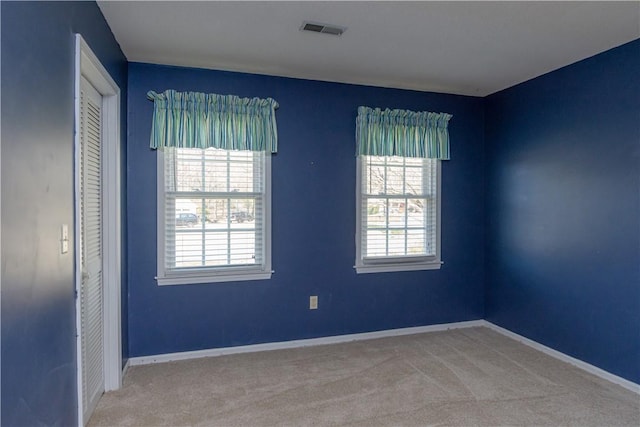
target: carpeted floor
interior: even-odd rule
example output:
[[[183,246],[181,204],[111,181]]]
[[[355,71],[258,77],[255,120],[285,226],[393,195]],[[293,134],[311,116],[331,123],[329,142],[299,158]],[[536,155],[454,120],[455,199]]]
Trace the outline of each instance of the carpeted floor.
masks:
[[[304,426],[313,425],[398,426],[640,426],[640,396],[485,328],[479,327],[314,347],[235,355],[133,367],[127,372],[122,390],[105,394],[90,421],[89,426]]]

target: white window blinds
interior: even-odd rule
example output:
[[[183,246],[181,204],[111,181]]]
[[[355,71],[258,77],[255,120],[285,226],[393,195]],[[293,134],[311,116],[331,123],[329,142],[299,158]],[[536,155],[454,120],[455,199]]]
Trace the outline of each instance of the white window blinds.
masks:
[[[163,237],[164,245],[163,258],[164,276],[169,278],[173,275],[194,276],[259,272],[270,272],[266,226],[268,205],[266,159],[269,155],[262,151],[238,151],[213,148],[184,148],[166,147],[164,151],[163,180]]]
[[[358,257],[355,268],[362,267],[365,271],[367,265],[378,265],[394,263],[405,264],[397,270],[406,269],[408,263],[415,263],[419,267],[425,263],[439,263],[438,232],[438,175],[439,161],[435,159],[386,156],[375,156],[359,155],[360,167],[359,210]]]

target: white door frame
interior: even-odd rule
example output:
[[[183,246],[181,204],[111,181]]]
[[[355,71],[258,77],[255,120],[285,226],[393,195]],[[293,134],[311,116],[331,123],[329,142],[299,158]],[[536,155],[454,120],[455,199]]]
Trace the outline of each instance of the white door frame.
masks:
[[[79,33],[75,38],[75,163],[75,270],[77,355],[78,411],[78,422],[81,427],[89,420],[84,420],[83,407],[82,355],[81,336],[81,301],[80,294],[82,279],[80,260],[80,165],[80,146],[81,142],[80,123],[80,77],[84,76],[98,91],[103,96],[103,128],[102,141],[103,201],[102,212],[103,242],[104,334],[104,373],[105,391],[120,389],[122,382],[121,303],[121,249],[120,126],[120,89]]]

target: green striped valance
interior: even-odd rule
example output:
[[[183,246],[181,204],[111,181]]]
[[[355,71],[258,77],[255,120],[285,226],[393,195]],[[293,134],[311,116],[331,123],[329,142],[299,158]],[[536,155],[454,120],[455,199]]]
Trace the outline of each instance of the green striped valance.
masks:
[[[358,111],[356,135],[357,155],[393,156],[431,158],[449,160],[449,146],[448,123],[452,115],[444,113],[418,112],[396,109],[392,110],[388,109],[383,110],[379,108],[359,107]]]
[[[171,89],[161,93],[149,91],[146,96],[154,102],[154,110],[150,145],[152,149],[167,147],[198,148],[207,148],[211,147],[232,150],[269,151],[273,153],[277,152],[277,131],[275,113],[278,104],[274,99],[242,98],[232,95],[207,94],[195,92],[178,92]]]

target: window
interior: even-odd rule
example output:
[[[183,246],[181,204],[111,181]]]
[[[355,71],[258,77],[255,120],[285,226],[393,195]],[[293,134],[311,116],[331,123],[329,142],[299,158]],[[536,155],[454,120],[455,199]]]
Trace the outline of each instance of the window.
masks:
[[[158,227],[158,247],[157,280],[159,285],[187,284],[247,280],[267,279],[271,277],[271,231],[270,212],[271,154],[277,152],[277,130],[275,114],[279,104],[271,98],[243,98],[233,95],[208,94],[199,92],[180,92],[170,89],[160,93],[149,91],[147,97],[154,105],[149,148],[157,151],[158,164],[157,173],[158,199],[157,221]]]
[[[397,109],[384,109],[359,106],[356,124],[357,184],[356,271],[362,273],[436,269],[441,267],[440,244],[440,195],[441,161],[450,159],[448,124],[453,115],[447,113],[419,112]]]
[[[158,265],[158,284],[203,283],[225,281],[265,279],[271,277],[270,239],[270,154],[264,151],[243,151],[214,148],[186,148],[166,147],[163,152],[159,151],[158,178],[158,238],[159,242]]]
[[[356,241],[357,251],[356,268],[358,273],[435,269],[440,268],[439,192],[440,170],[440,159],[361,155],[358,158],[358,173],[357,232]]]

